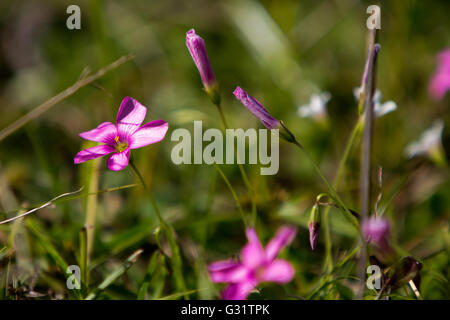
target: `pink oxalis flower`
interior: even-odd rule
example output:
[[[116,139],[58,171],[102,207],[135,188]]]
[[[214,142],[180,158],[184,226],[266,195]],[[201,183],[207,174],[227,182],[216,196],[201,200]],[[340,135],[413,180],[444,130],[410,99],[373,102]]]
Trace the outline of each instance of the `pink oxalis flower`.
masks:
[[[437,69],[431,80],[429,88],[430,95],[436,100],[439,100],[443,98],[448,90],[450,90],[450,48],[447,48],[438,54],[438,64]]]
[[[97,128],[78,134],[83,138],[87,140],[103,143],[102,145],[95,146],[81,151],[75,156],[74,161],[75,164],[81,163],[90,160],[112,153],[107,160],[107,165],[110,170],[115,171],[121,170],[127,166],[129,161],[130,150],[140,148],[160,141],[164,138],[168,128],[168,123],[162,120],[155,120],[140,126],[146,116],[147,108],[131,97],[125,97],[120,106],[117,116],[116,125],[110,122],[101,123]]]
[[[256,231],[252,228],[248,228],[246,232],[249,243],[243,249],[241,253],[242,257],[242,262],[230,260],[217,261],[209,266],[210,277],[213,282],[219,283],[223,282],[229,284],[222,293],[222,298],[226,300],[244,300],[253,289],[261,282],[267,282],[286,283],[292,280],[294,273],[294,269],[288,261],[281,259],[276,259],[277,254],[294,239],[296,233],[296,229],[292,227],[283,227],[278,230],[276,235],[268,244],[264,249],[257,236]]]

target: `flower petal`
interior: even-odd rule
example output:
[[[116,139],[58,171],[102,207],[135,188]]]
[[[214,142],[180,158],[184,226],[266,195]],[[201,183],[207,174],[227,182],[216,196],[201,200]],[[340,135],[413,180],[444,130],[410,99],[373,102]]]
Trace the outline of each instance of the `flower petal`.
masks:
[[[263,264],[265,260],[265,256],[263,248],[259,240],[255,230],[252,228],[248,228],[246,233],[248,238],[249,242],[243,249],[241,253],[242,255],[243,264],[247,267],[251,269],[255,268]]]
[[[388,101],[384,103],[375,103],[374,110],[375,115],[376,117],[380,117],[389,113],[396,110],[397,108],[397,104],[393,101]]]
[[[285,226],[280,228],[275,236],[268,244],[265,251],[266,257],[269,261],[274,259],[282,249],[290,243],[294,238],[296,234],[296,228],[287,226]]]
[[[388,238],[390,234],[390,224],[388,220],[381,217],[376,217],[372,216],[372,217],[363,222],[362,227],[363,232],[369,242],[372,241],[379,245],[383,243],[384,239]]]
[[[216,79],[214,75],[212,67],[210,63],[205,44],[204,40],[196,34],[194,29],[190,29],[186,34],[186,45],[189,51],[200,74],[203,83],[206,88],[210,87],[216,83]]]
[[[444,123],[441,118],[440,120],[435,120],[431,128],[428,129],[422,133],[418,141],[413,142],[406,147],[405,152],[409,157],[413,157],[418,155],[425,154],[430,152],[441,145],[442,134],[444,127]]]
[[[236,98],[252,113],[269,129],[274,129],[279,127],[280,122],[272,116],[270,114],[258,100],[251,96],[246,93],[243,89],[238,86],[233,93]]]
[[[448,90],[450,90],[450,72],[445,73],[443,72],[437,72],[433,77],[430,83],[429,90],[431,96],[436,100],[441,100],[445,95]]]
[[[130,149],[128,147],[127,149],[119,153],[115,153],[110,156],[107,161],[107,165],[110,170],[115,171],[119,171],[126,167],[128,165],[130,153]]]
[[[446,92],[450,90],[450,48],[447,48],[438,54],[438,65],[436,71],[431,80],[429,87],[429,91],[432,97],[436,100],[440,100],[445,96]]]
[[[319,234],[320,226],[320,222],[315,222],[311,221],[308,225],[309,232],[309,236],[311,248],[313,250],[315,250],[316,246],[317,246]]]
[[[77,164],[90,160],[103,156],[112,152],[114,152],[114,148],[108,145],[98,145],[100,146],[96,146],[86,149],[82,150],[76,155],[74,159],[74,163]]]
[[[244,281],[242,282],[228,285],[222,293],[222,299],[227,300],[245,300],[248,295],[251,291],[255,287],[256,283],[252,281]]]
[[[161,141],[165,136],[168,129],[168,123],[162,120],[155,120],[145,124],[141,127],[131,136],[130,141],[131,141],[130,146],[131,149],[134,149],[146,146],[147,145]]]
[[[116,127],[113,123],[109,122],[105,122],[101,124],[96,128],[89,131],[83,132],[78,135],[84,139],[97,142],[106,143],[112,145],[113,145],[114,139],[115,136],[117,132]]]
[[[212,263],[209,267],[209,271],[212,282],[239,282],[244,280],[248,275],[248,271],[242,264],[232,260],[223,260]]]
[[[121,141],[127,141],[129,136],[133,134],[139,127],[143,121],[146,114],[147,108],[141,104],[133,98],[129,97],[125,97],[122,102],[119,109],[117,117],[117,130]]]
[[[239,265],[239,262],[238,262],[234,260],[221,260],[211,263],[208,268],[208,270],[213,272],[216,271],[220,271],[229,269]]]
[[[275,259],[270,265],[266,267],[264,272],[260,280],[263,281],[281,283],[286,283],[292,280],[295,272],[293,267],[288,261],[281,259]]]

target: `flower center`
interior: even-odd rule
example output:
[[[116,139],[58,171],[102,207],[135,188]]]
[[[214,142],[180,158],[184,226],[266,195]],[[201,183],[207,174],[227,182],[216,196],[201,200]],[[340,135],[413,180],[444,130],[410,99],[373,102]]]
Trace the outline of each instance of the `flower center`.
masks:
[[[263,277],[266,270],[266,266],[260,266],[255,269],[255,277],[260,281]]]
[[[119,136],[115,136],[114,140],[115,142],[115,148],[118,153],[122,152],[128,148],[128,144],[125,140],[125,142],[123,142],[119,140]]]

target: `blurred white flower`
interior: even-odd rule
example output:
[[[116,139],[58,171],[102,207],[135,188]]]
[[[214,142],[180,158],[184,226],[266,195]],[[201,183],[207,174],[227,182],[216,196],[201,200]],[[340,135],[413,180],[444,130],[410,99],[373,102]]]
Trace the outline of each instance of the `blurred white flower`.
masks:
[[[433,153],[436,150],[441,146],[441,137],[444,126],[444,122],[440,119],[434,121],[432,127],[423,132],[418,140],[408,145],[405,150],[406,155],[411,158],[418,155],[429,154]]]
[[[380,117],[397,109],[397,104],[393,101],[388,101],[384,103],[375,103],[374,110],[375,115],[376,117]]]
[[[326,105],[331,98],[331,94],[328,92],[324,92],[319,94],[313,94],[310,98],[309,104],[303,105],[298,108],[297,112],[300,117],[309,117],[313,118],[317,120],[322,119],[326,117],[327,113]]]
[[[380,117],[397,109],[397,104],[393,101],[388,101],[384,103],[381,103],[382,94],[381,94],[380,90],[376,89],[373,99],[374,101],[374,112],[376,117]],[[360,87],[356,87],[353,91],[354,96],[357,101],[359,100],[360,96]]]

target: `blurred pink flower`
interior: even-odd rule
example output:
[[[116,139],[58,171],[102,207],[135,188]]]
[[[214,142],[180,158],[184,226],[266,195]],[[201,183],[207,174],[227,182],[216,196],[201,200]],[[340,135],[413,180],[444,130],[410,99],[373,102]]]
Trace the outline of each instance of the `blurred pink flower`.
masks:
[[[226,300],[244,300],[252,290],[261,282],[267,282],[286,283],[292,280],[294,273],[294,269],[288,261],[280,259],[275,259],[279,252],[293,240],[296,234],[296,228],[286,226],[279,229],[276,235],[268,244],[264,250],[254,229],[249,227],[246,232],[249,242],[243,249],[241,253],[242,257],[242,262],[230,260],[225,260],[212,263],[209,267],[210,276],[212,281],[216,283],[221,282],[229,283],[222,293],[222,298]]]
[[[437,69],[432,78],[430,83],[429,90],[430,94],[434,99],[439,100],[443,98],[448,90],[450,90],[450,48],[447,48],[438,54],[438,64]]]
[[[107,165],[110,170],[115,171],[121,170],[128,165],[130,153],[130,149],[135,149],[143,147],[147,145],[161,141],[165,136],[168,129],[168,123],[162,120],[155,120],[147,123],[141,126],[147,112],[147,108],[131,97],[125,97],[120,105],[115,126],[112,122],[105,122],[101,124],[96,128],[78,135],[87,140],[103,143],[104,144],[85,149],[79,152],[74,159],[75,164],[81,163],[90,160],[112,153],[107,160]]]
[[[363,223],[362,229],[365,236],[368,242],[373,242],[380,247],[384,247],[387,243],[388,238],[390,233],[390,226],[389,221],[383,218],[379,217],[371,217]]]

